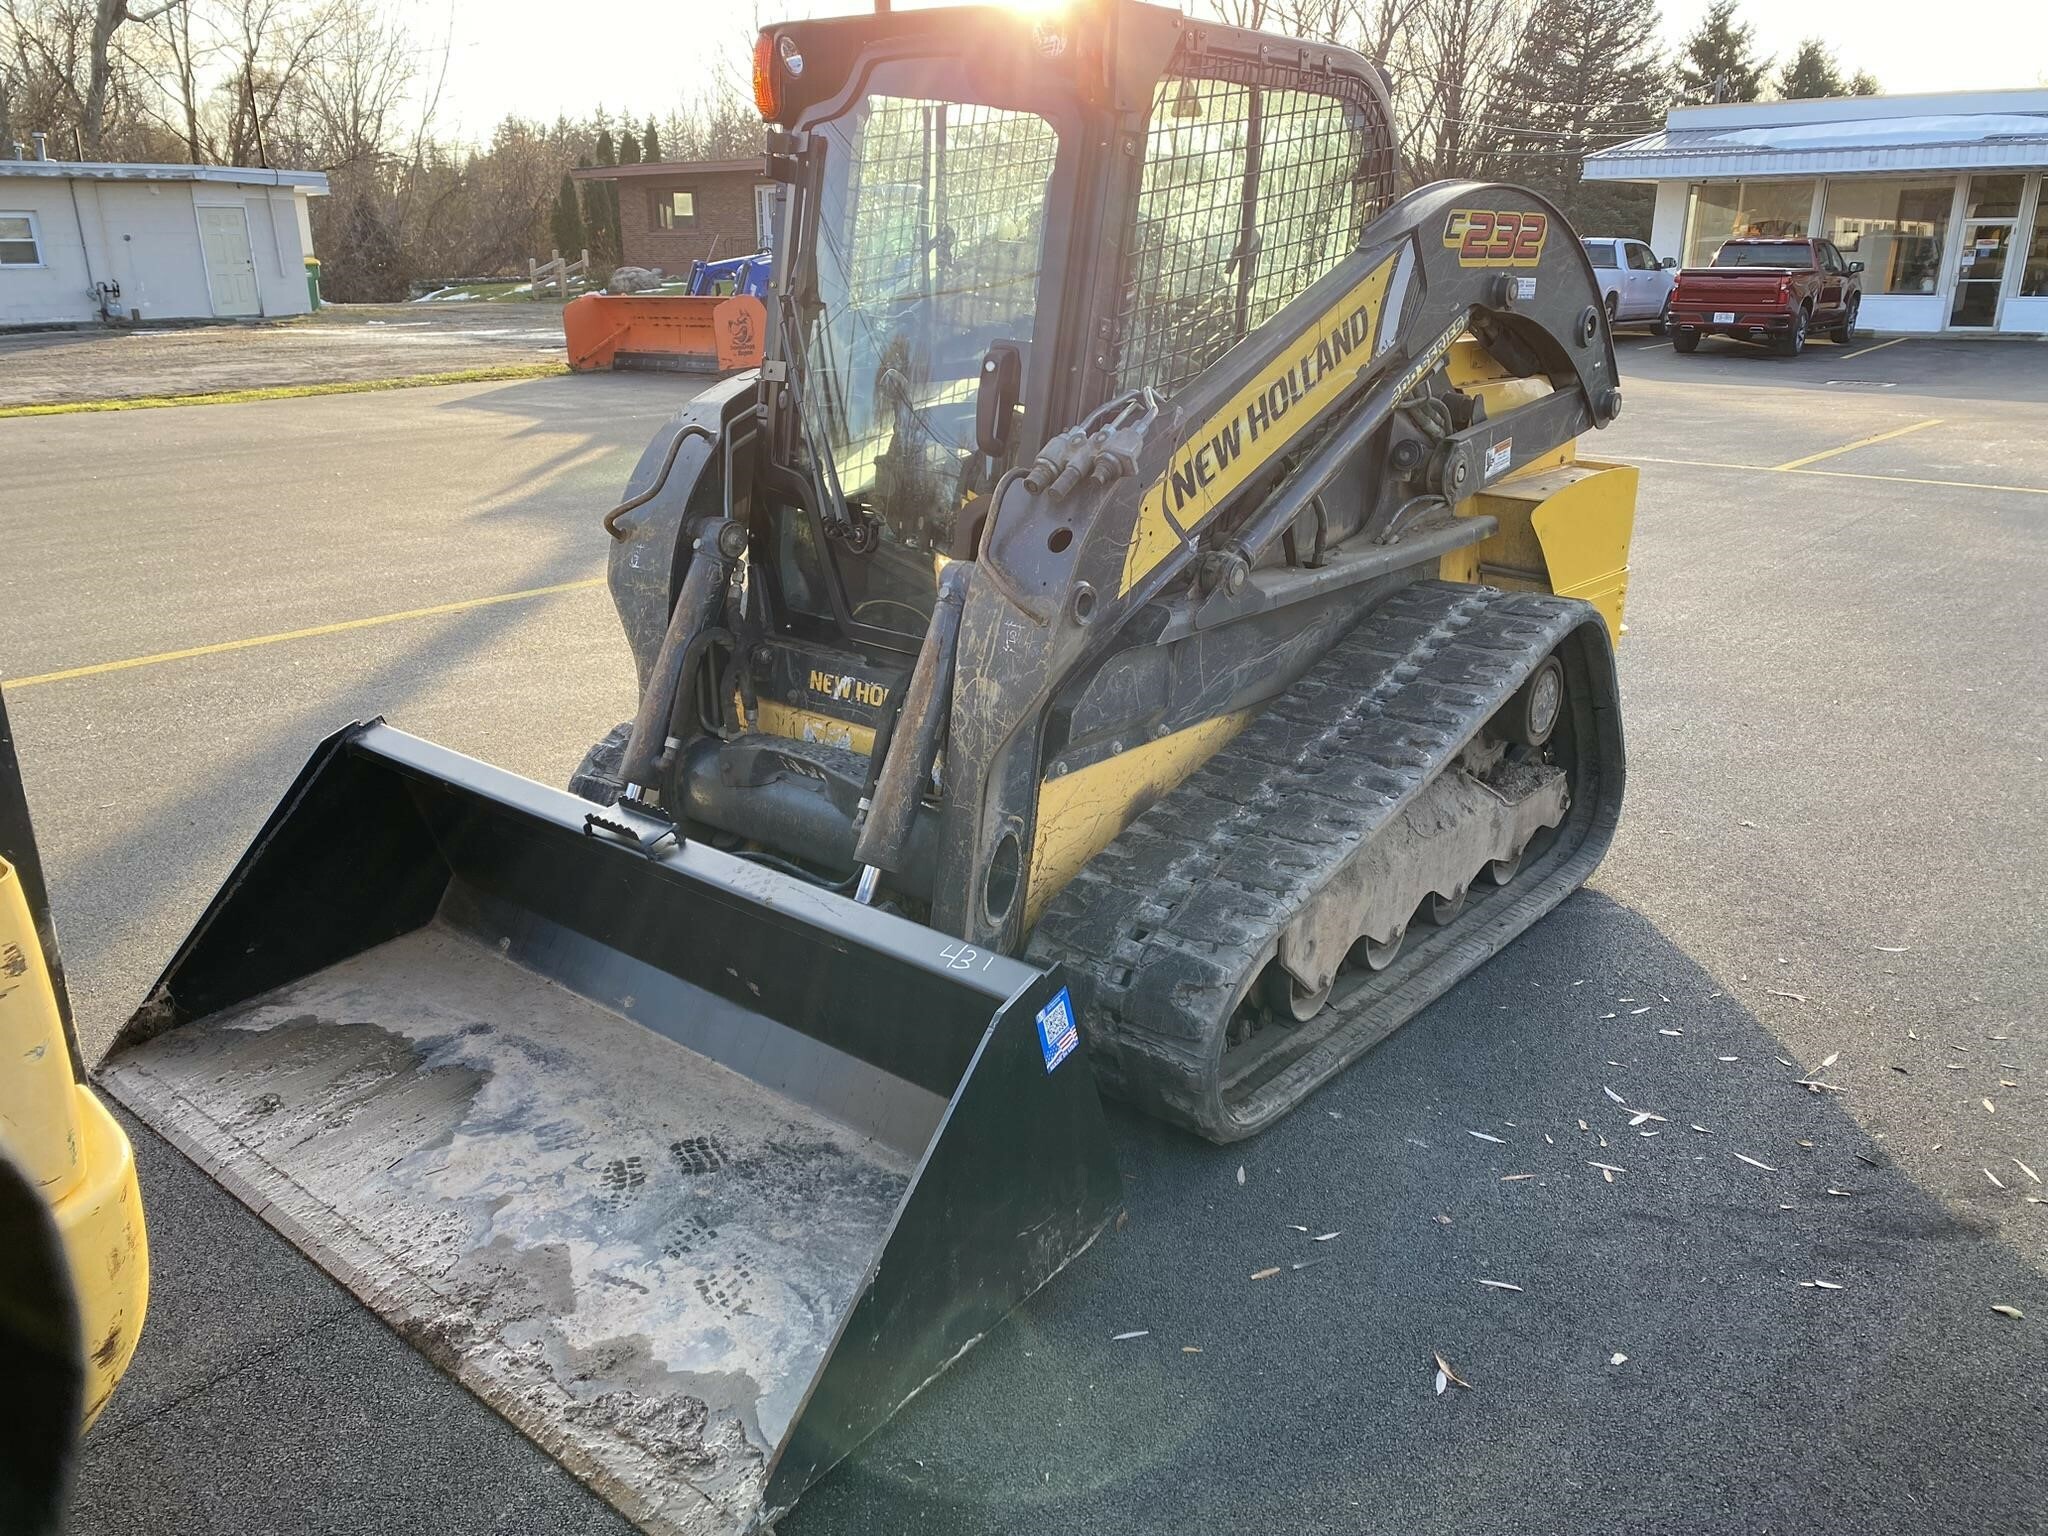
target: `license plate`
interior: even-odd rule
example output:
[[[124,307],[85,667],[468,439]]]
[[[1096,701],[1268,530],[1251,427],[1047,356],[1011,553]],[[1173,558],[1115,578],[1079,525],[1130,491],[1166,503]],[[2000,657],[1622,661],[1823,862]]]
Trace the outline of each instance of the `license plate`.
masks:
[[[1733,324],[1735,320],[1735,314],[1731,312],[1713,312],[1713,322],[1717,324]]]

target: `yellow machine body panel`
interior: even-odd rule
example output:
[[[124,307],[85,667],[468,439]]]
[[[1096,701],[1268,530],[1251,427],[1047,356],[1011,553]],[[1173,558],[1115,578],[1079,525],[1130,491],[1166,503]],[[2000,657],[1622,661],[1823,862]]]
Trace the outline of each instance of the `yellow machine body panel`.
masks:
[[[1027,893],[1026,924],[1034,924],[1049,900],[1148,806],[1176,786],[1239,732],[1253,715],[1249,710],[1220,715],[1040,783]]]
[[[76,1080],[53,987],[19,879],[11,865],[0,859],[0,1063],[0,1144],[27,1174],[51,1210],[71,1274],[86,1368],[83,1425],[90,1425],[106,1402],[135,1352],[148,1302],[148,1250],[140,1193],[131,1147],[122,1129],[88,1087]]]
[[[1475,339],[1467,335],[1454,344],[1444,361],[1451,385],[1462,393],[1481,400],[1489,418],[1498,418],[1552,395],[1554,388],[1546,377],[1514,375]],[[1517,469],[1516,478],[1576,460],[1576,439],[1571,439]],[[1471,515],[1461,506],[1460,515]]]
[[[758,701],[750,722],[751,729],[761,733],[793,740],[818,743],[862,754],[872,753],[875,733],[871,726],[781,702],[764,698]],[[735,716],[744,719],[748,716],[735,695]]]
[[[1443,579],[1520,590],[1544,591],[1585,600],[1599,611],[1615,644],[1623,634],[1628,565],[1639,476],[1635,467],[1577,459],[1569,463],[1537,466],[1499,482],[1457,506],[1459,516],[1493,516],[1500,526],[1493,537],[1442,556],[1439,573]]]

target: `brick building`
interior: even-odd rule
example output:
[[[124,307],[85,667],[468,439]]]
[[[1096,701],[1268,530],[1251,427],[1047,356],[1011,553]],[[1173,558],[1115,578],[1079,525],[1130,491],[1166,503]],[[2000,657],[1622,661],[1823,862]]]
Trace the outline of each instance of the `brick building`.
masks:
[[[623,264],[659,268],[672,277],[687,277],[694,260],[719,260],[748,255],[771,245],[772,183],[765,178],[761,158],[734,160],[659,162],[579,169],[573,173],[578,181],[608,181],[617,188]]]

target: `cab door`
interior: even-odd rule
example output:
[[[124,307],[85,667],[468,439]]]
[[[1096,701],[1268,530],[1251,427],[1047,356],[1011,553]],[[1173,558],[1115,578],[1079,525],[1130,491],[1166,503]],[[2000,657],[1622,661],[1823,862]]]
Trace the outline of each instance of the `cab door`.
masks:
[[[1816,242],[1821,276],[1816,301],[1816,312],[1839,313],[1844,306],[1845,281],[1847,276],[1847,264],[1831,242]]]
[[[1619,268],[1617,295],[1617,318],[1624,321],[1636,319],[1641,315],[1643,306],[1641,275],[1636,266],[1632,241],[1618,239],[1613,245]]]
[[[1633,264],[1640,269],[1646,315],[1653,319],[1663,314],[1674,284],[1674,271],[1663,266],[1648,244],[1637,242],[1633,244]]]

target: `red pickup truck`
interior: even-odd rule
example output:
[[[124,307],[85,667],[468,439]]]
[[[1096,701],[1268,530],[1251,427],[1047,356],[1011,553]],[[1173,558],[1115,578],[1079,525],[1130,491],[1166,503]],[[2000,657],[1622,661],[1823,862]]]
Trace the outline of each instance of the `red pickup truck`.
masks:
[[[1843,345],[1853,340],[1860,306],[1862,262],[1846,261],[1832,243],[1823,239],[1735,238],[1722,245],[1707,268],[1684,268],[1678,273],[1670,300],[1670,322],[1677,352],[1694,353],[1702,336],[1717,334],[1744,341],[1770,341],[1783,356],[1799,356],[1813,331],[1825,331]]]

